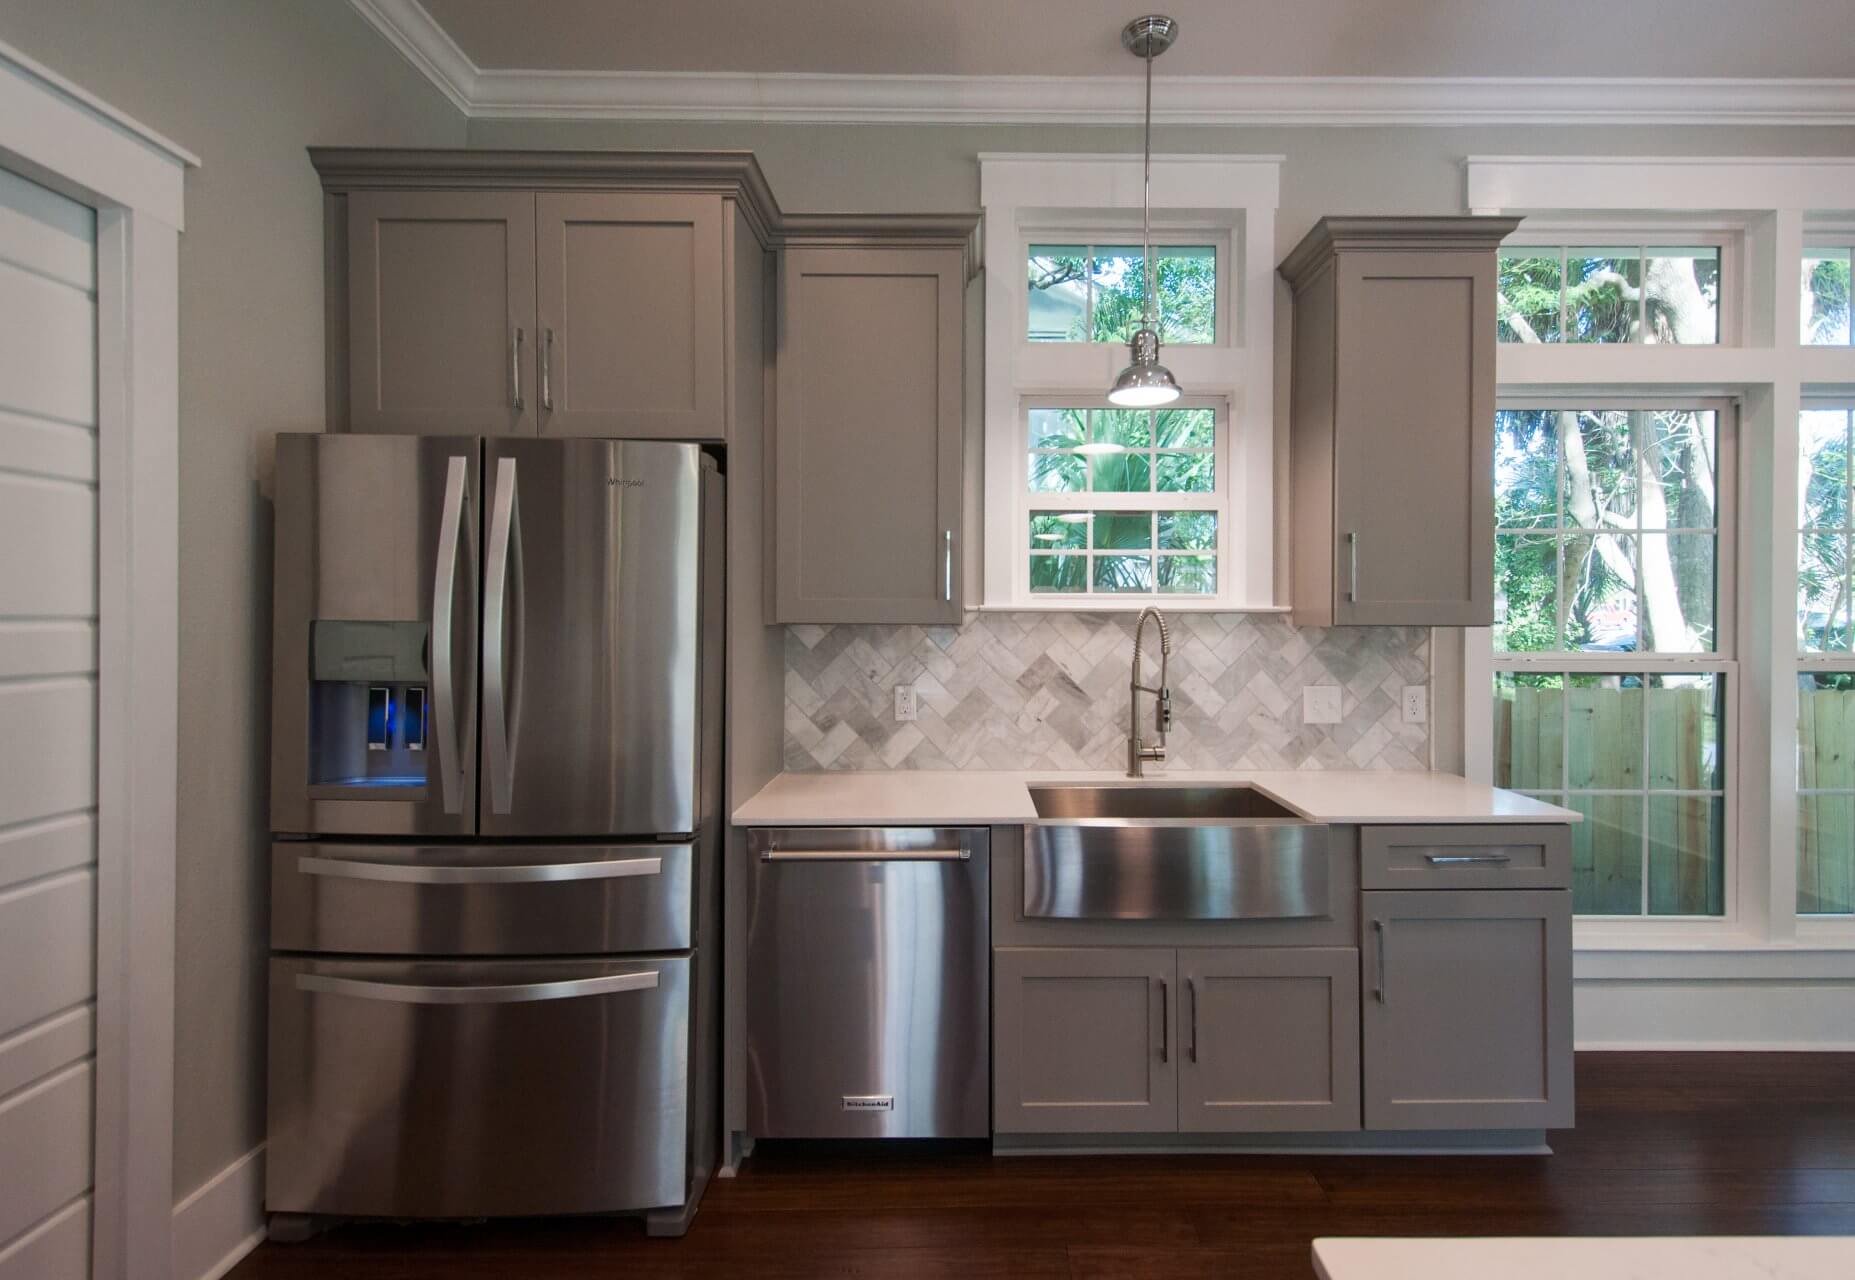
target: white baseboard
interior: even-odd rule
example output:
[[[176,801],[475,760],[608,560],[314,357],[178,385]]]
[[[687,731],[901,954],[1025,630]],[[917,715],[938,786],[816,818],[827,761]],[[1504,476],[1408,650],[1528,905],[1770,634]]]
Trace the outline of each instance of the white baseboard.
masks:
[[[1686,980],[1582,980],[1575,982],[1575,1045],[1580,1050],[1800,1051],[1855,1051],[1855,984],[1845,980],[1747,979],[1698,978]]]
[[[218,1280],[261,1243],[266,1234],[263,1206],[264,1176],[264,1149],[262,1143],[221,1170],[177,1204],[173,1211],[173,1280]]]

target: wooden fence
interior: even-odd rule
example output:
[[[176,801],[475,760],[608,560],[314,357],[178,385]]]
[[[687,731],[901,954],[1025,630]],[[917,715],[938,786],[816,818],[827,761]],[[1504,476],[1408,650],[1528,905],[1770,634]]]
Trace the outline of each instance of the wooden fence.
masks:
[[[1798,909],[1808,913],[1848,913],[1855,910],[1855,782],[1855,690],[1805,689],[1799,695],[1799,742],[1811,749],[1798,751],[1799,787],[1805,794],[1820,788],[1843,793],[1799,795],[1798,818]]]
[[[1609,683],[1564,689],[1523,686],[1499,691],[1495,705],[1496,780],[1504,786],[1563,795],[1562,802],[1586,815],[1573,829],[1575,911],[1591,914],[1692,914],[1716,914],[1723,906],[1723,802],[1718,795],[1657,793],[1721,791],[1715,697],[1711,689],[1622,687]],[[1646,781],[1649,794],[1581,795],[1579,791],[1643,791]]]

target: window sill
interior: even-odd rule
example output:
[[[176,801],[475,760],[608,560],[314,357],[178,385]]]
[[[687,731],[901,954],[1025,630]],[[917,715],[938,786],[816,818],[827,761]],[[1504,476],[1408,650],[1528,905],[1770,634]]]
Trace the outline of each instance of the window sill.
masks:
[[[1844,939],[1821,938],[1805,942],[1765,942],[1737,932],[1690,938],[1616,935],[1574,937],[1574,981],[1738,980],[1743,981],[1855,981],[1855,933]]]

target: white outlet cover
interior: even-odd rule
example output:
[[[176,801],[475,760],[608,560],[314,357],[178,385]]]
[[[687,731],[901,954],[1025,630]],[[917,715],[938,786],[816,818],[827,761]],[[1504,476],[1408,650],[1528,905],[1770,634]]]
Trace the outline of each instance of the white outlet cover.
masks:
[[[898,722],[911,722],[917,720],[917,690],[913,683],[894,685],[894,719]]]
[[[1303,686],[1304,724],[1336,724],[1342,721],[1342,692],[1339,686]]]
[[[1421,724],[1427,722],[1427,686],[1422,685],[1403,686],[1400,703],[1402,723]]]

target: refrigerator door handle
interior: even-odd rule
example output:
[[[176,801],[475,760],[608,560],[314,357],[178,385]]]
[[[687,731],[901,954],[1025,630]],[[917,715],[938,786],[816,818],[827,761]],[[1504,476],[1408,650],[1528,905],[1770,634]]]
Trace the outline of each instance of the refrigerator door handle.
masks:
[[[657,970],[551,982],[479,986],[401,984],[306,973],[296,975],[296,988],[302,991],[405,1004],[440,1005],[469,1005],[523,1003],[654,989],[660,984]]]
[[[430,885],[502,884],[558,882],[662,875],[662,857],[640,857],[584,862],[490,866],[454,866],[389,863],[311,856],[299,857],[296,870],[301,874],[367,881]]]
[[[460,542],[468,553],[470,542],[464,530],[469,513],[468,486],[468,458],[453,455],[448,461],[433,591],[431,660],[436,728],[436,766],[440,779],[443,811],[450,814],[461,813],[463,770],[458,728],[457,687],[454,669],[454,623]],[[474,555],[469,566],[474,580]]]
[[[484,660],[485,748],[493,814],[511,813],[521,708],[524,616],[522,546],[515,458],[505,457],[498,460],[485,582]],[[511,643],[505,648],[504,629],[510,632]]]

